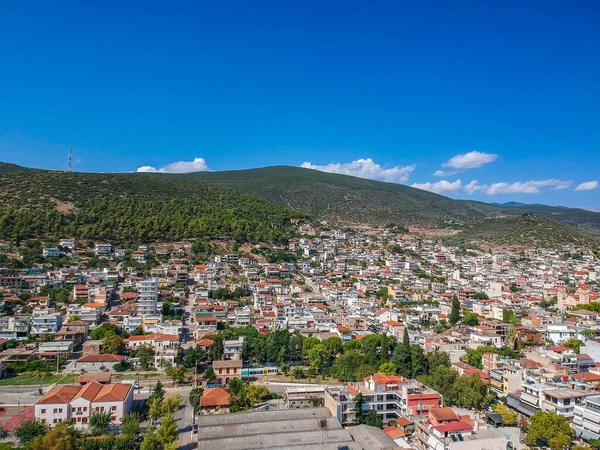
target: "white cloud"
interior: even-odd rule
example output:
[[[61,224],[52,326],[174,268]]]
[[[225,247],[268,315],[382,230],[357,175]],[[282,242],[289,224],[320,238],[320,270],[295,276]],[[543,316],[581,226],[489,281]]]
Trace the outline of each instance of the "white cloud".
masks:
[[[589,182],[584,182],[578,185],[575,189],[575,191],[587,191],[596,189],[599,185],[598,181],[587,181]]]
[[[187,173],[203,171],[211,171],[204,158],[196,158],[192,161],[180,161],[171,163],[157,169],[152,166],[142,166],[137,169],[137,172],[156,173]]]
[[[566,189],[572,184],[572,181],[566,181],[554,179],[550,179],[546,180],[533,180],[525,182],[513,182],[515,183],[499,182],[493,183],[489,185],[480,185],[476,179],[472,181],[464,187],[466,193],[471,194],[480,191],[488,195],[513,194],[536,194],[541,192],[541,188],[546,187],[551,187],[555,190]]]
[[[457,192],[459,190],[463,188],[461,180],[457,180],[453,182],[450,182],[446,180],[441,180],[434,183],[429,182],[425,183],[415,183],[411,185],[412,187],[440,194]]]
[[[414,171],[416,165],[404,166],[398,166],[390,168],[384,168],[380,165],[376,163],[370,158],[354,160],[350,163],[332,163],[325,165],[316,165],[309,162],[302,163],[301,167],[326,172],[349,175],[362,178],[373,179],[391,182],[406,182],[409,178],[410,174]]]
[[[436,170],[432,175],[438,177],[443,177],[455,175],[459,172],[455,170],[451,171]]]
[[[471,194],[481,190],[482,186],[478,184],[478,180],[472,180],[471,182],[464,186],[464,189],[466,193]]]
[[[446,162],[442,164],[442,167],[447,167],[459,170],[463,170],[482,167],[484,165],[495,161],[498,157],[498,155],[485,153],[476,151],[472,151],[465,154],[456,155]]]

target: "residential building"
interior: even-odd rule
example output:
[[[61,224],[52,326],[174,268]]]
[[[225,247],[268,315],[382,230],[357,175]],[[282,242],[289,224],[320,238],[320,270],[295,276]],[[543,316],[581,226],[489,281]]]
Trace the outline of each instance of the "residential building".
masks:
[[[27,315],[17,315],[13,316],[0,316],[0,339],[13,340],[27,340],[29,336],[30,325],[31,321],[31,316]]]
[[[151,278],[138,282],[138,294],[137,298],[138,312],[139,316],[156,315],[157,313],[158,293],[159,291],[158,278]]]
[[[62,328],[63,316],[60,312],[56,312],[54,308],[43,308],[35,307],[31,319],[31,333],[36,335],[45,334],[54,334]]]
[[[35,418],[45,423],[51,427],[62,421],[69,422],[76,426],[85,426],[89,424],[89,418],[94,411],[111,412],[111,424],[119,425],[126,414],[130,412],[133,405],[133,384],[128,383],[118,384],[101,384],[94,381],[83,385],[59,385],[52,388],[34,404]]]

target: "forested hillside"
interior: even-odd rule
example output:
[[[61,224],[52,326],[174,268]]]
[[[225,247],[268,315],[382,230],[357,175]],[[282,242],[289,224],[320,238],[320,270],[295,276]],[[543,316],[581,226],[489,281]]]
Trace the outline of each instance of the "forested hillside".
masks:
[[[1,165],[0,170],[0,237],[6,239],[19,239],[48,235],[59,236],[74,236],[80,238],[128,241],[167,240],[228,235],[240,241],[283,241],[291,235],[290,218],[308,216],[298,212],[237,191],[188,180],[140,174],[96,174],[55,172],[17,168],[11,165]]]

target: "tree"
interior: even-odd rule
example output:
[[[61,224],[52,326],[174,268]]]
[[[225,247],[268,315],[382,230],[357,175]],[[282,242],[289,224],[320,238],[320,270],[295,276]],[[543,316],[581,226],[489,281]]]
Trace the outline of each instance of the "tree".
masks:
[[[478,315],[473,313],[469,311],[466,311],[462,323],[467,326],[475,326],[479,325]]]
[[[168,376],[172,379],[174,383],[179,384],[180,384],[184,381],[185,377],[185,368],[183,367],[173,367],[170,363],[167,367],[166,372],[167,376]]]
[[[47,426],[37,419],[33,419],[22,422],[21,426],[15,430],[14,434],[23,446],[27,446],[35,437],[44,435],[48,430]]]
[[[451,362],[448,353],[437,350],[435,352],[429,353],[426,356],[428,361],[428,365],[430,370],[439,366],[451,367]]]
[[[140,448],[140,450],[155,450],[160,449],[161,445],[161,441],[160,441],[156,432],[153,428],[149,428],[144,435],[144,438]]]
[[[481,410],[490,400],[488,386],[480,377],[478,374],[473,374],[466,376],[460,376],[456,381],[454,388],[456,395],[456,404],[463,407],[477,410]]]
[[[504,309],[503,312],[503,317],[502,322],[515,325],[519,323],[517,319],[514,311],[509,309]]]
[[[189,396],[189,402],[192,407],[193,407],[194,411],[194,412],[198,411],[200,403],[200,397],[202,396],[204,389],[201,387],[196,387],[191,390]]]
[[[315,368],[318,372],[322,372],[324,368],[329,366],[330,360],[330,353],[328,349],[322,344],[318,344],[312,348],[308,352],[308,357],[310,365]]]
[[[164,389],[161,381],[159,379],[152,391],[151,395],[148,397],[147,402],[148,404],[152,400],[156,398],[157,398],[162,401],[164,398]]]
[[[105,323],[91,331],[89,335],[90,339],[97,340],[102,340],[107,337],[117,335],[119,334],[119,330],[117,326],[109,323]]]
[[[102,344],[102,353],[107,354],[111,354],[118,355],[123,353],[124,347],[123,339],[116,335],[111,335],[104,338]]]
[[[177,440],[178,434],[178,429],[177,424],[170,412],[162,419],[161,426],[158,428],[156,433],[159,441],[163,446],[171,443]]]
[[[526,432],[529,426],[529,423],[525,417],[526,416],[521,415],[519,419],[518,425],[519,429],[523,432]]]
[[[532,446],[548,446],[554,450],[559,450],[564,447],[569,446],[574,436],[573,432],[566,417],[552,412],[546,412],[540,411],[531,417],[531,421],[525,439],[525,444]]]
[[[204,374],[204,376],[209,384],[213,384],[215,381],[216,377],[213,369],[212,366],[209,366],[206,370]]]
[[[229,383],[228,387],[228,391],[232,394],[235,395],[239,395],[240,392],[244,385],[244,383],[238,378],[233,378]]]
[[[364,357],[358,350],[352,350],[346,352],[336,359],[329,372],[331,376],[341,381],[356,381],[356,371],[365,361]]]
[[[455,325],[460,319],[460,303],[457,296],[455,295],[454,294],[452,301],[452,308],[449,317],[449,322],[453,325]]]
[[[83,441],[78,432],[76,432],[72,425],[64,422],[61,422],[48,432],[45,435],[36,437],[32,440],[30,446],[31,450],[80,450],[83,446]]]
[[[517,421],[517,414],[513,411],[509,409],[506,405],[502,404],[498,404],[493,407],[495,412],[501,414],[503,423],[506,426],[512,426],[516,425]]]
[[[411,346],[411,371],[412,378],[417,378],[418,376],[425,375],[429,372],[428,361],[424,354],[423,349],[420,345],[415,344]]]
[[[150,417],[151,421],[151,423],[154,423],[161,417],[162,413],[162,401],[160,398],[156,397],[151,399],[153,400],[148,402],[148,413]]]
[[[250,384],[245,388],[244,393],[244,399],[251,407],[258,403],[262,401],[263,398],[269,395],[268,389],[263,386],[258,385],[254,384]]]
[[[139,413],[132,413],[126,414],[122,420],[121,427],[121,433],[130,436],[135,436],[139,433],[140,429],[140,418]]]
[[[397,345],[392,356],[391,361],[393,363],[398,367],[398,374],[406,378],[410,378],[412,375],[412,357],[410,345],[408,337],[408,333],[405,328],[404,333],[403,342]]]
[[[378,418],[377,413],[374,409],[370,409],[367,413],[365,420],[365,424],[371,426],[375,427],[382,428],[382,420]]]
[[[587,340],[591,339],[595,339],[597,336],[596,332],[594,330],[590,329],[586,329],[581,332],[581,334],[586,342]]]
[[[394,375],[396,374],[398,369],[396,365],[393,362],[390,361],[382,363],[379,367],[379,372],[383,373],[387,375]]]
[[[181,394],[177,393],[172,396],[168,397],[163,401],[161,406],[163,415],[174,414],[178,409],[182,402],[182,398]]]
[[[580,347],[582,343],[582,342],[575,338],[571,338],[563,342],[562,345],[569,348],[573,349],[574,352],[578,354],[580,353]]]
[[[112,415],[110,411],[103,411],[97,410],[92,412],[90,416],[89,423],[92,429],[93,434],[97,436],[102,435],[111,422],[111,415]]]

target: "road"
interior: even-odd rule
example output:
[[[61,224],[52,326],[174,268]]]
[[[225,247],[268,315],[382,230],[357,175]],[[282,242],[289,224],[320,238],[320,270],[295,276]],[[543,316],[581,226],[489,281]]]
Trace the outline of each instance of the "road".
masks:
[[[177,388],[165,388],[165,397],[167,397],[179,393],[182,397],[183,401],[179,409],[175,412],[174,417],[178,424],[179,431],[178,446],[179,449],[188,450],[197,449],[197,440],[195,436],[192,440],[191,434],[192,430],[193,416],[193,409],[189,402],[189,395],[192,388],[186,387],[179,387]]]

